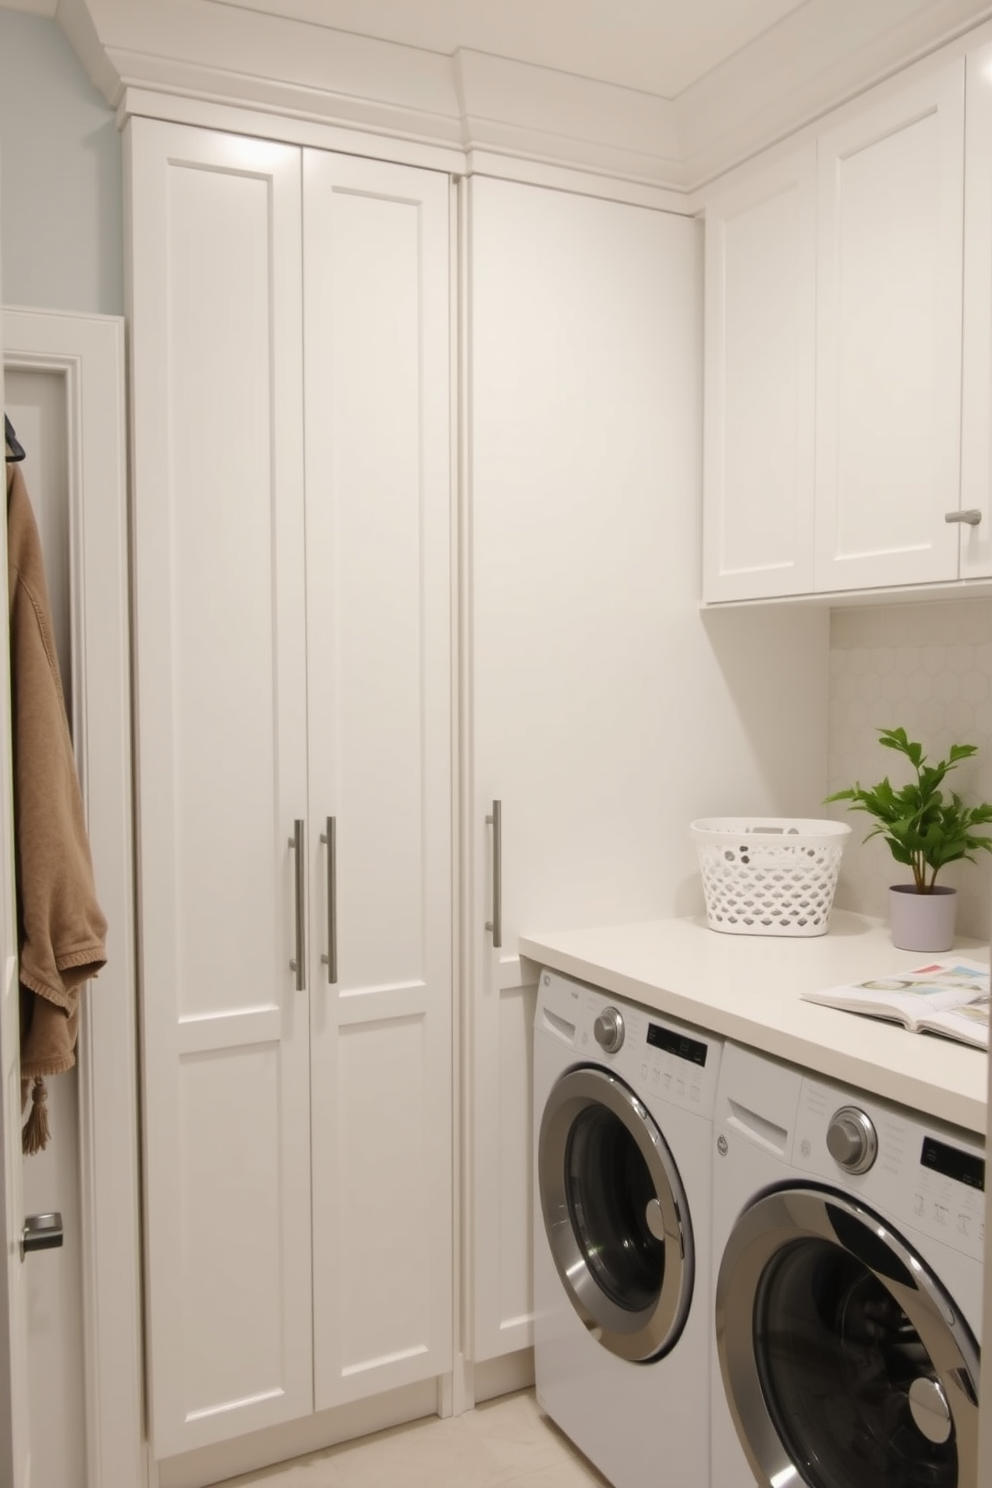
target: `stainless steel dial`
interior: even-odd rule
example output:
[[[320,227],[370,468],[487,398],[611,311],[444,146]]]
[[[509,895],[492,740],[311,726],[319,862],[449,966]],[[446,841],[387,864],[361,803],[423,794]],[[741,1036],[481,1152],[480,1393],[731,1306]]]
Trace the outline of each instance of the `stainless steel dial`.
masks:
[[[598,1044],[608,1053],[615,1053],[620,1049],[624,1041],[625,1033],[624,1021],[620,1011],[613,1007],[607,1007],[597,1017],[594,1024],[594,1036]]]
[[[841,1168],[850,1173],[857,1174],[868,1171],[874,1163],[878,1153],[878,1139],[873,1123],[867,1114],[856,1106],[845,1106],[836,1111],[829,1124],[826,1140],[828,1151]]]

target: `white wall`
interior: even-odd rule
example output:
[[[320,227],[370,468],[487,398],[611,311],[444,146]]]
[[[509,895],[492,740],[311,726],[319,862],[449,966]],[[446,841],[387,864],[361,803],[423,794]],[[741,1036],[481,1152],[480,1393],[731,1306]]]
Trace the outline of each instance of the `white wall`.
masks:
[[[897,787],[913,777],[908,762],[878,744],[878,729],[904,727],[933,761],[944,758],[951,743],[976,743],[978,756],[959,765],[947,781],[970,804],[992,800],[992,600],[974,599],[944,603],[930,602],[833,611],[831,622],[828,780],[830,793],[856,783],[871,786],[888,774]],[[836,899],[837,906],[888,917],[887,891],[889,884],[907,881],[909,871],[896,864],[881,838],[862,844],[873,823],[864,813],[846,811],[840,804],[825,810],[852,826],[852,836],[846,849]],[[992,855],[980,853],[976,864],[959,863],[942,870],[940,881],[959,889],[958,931],[988,940],[992,899]]]
[[[3,186],[2,223],[3,300],[6,304],[112,314],[123,313],[123,245],[121,145],[112,110],[93,88],[56,21],[0,9],[0,154]]]

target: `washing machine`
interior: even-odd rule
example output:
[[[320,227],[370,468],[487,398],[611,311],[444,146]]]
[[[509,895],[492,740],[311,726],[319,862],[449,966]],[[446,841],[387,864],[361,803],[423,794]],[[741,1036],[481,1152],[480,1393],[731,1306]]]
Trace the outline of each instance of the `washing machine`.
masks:
[[[534,1057],[535,1198],[534,1253],[536,1393],[541,1407],[616,1488],[709,1487],[709,1403],[711,1328],[708,1290],[713,1118],[722,1040],[546,970],[540,976],[536,1013]]]
[[[984,1233],[984,1141],[976,1136],[728,1043],[724,1048],[716,1111],[713,1224],[714,1229],[713,1488],[977,1488],[979,1361]]]

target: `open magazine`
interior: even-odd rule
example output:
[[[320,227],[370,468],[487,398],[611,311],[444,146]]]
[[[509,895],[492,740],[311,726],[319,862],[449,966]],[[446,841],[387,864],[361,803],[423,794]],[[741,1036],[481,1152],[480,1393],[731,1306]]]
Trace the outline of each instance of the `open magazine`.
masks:
[[[930,1032],[985,1049],[989,1046],[989,1006],[990,970],[986,964],[959,958],[943,962],[932,962],[906,972],[815,992],[802,993],[804,1000],[875,1017],[896,1021],[912,1032]]]

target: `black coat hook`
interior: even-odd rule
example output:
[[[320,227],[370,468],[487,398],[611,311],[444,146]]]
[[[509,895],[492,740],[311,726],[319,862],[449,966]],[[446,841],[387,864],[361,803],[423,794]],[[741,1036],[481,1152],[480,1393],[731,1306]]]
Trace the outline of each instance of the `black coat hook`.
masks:
[[[7,449],[6,460],[11,463],[25,460],[25,451],[17,439],[14,429],[8,416],[5,414],[5,438]]]

